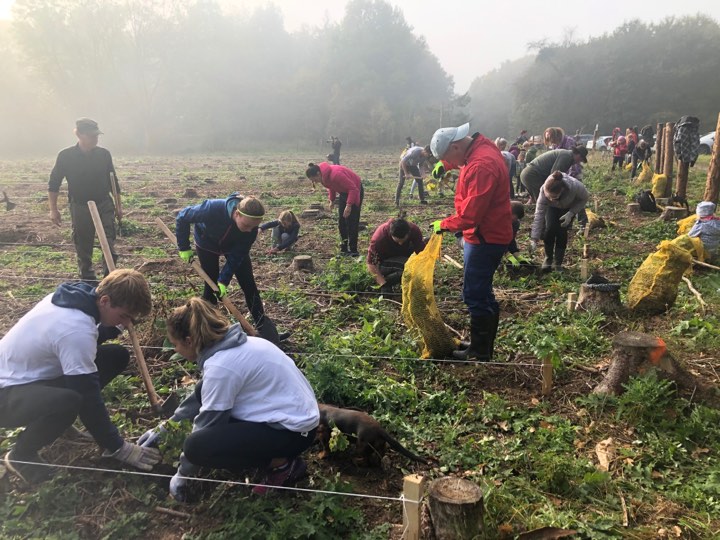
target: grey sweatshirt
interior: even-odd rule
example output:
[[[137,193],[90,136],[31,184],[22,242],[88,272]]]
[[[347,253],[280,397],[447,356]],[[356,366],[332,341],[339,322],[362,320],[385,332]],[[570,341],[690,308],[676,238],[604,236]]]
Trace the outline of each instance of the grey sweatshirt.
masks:
[[[561,197],[555,201],[551,201],[546,197],[541,187],[537,202],[531,232],[531,239],[538,241],[543,238],[545,227],[545,216],[548,207],[565,209],[576,215],[584,208],[589,198],[589,193],[583,183],[563,173],[563,182],[566,187]]]

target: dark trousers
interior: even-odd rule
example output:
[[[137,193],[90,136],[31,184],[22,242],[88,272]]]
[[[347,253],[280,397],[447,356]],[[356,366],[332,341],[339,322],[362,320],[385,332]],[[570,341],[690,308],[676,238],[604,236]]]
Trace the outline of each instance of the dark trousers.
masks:
[[[357,252],[360,213],[362,204],[364,197],[364,189],[361,184],[360,191],[360,203],[352,206],[351,212],[348,218],[343,217],[347,202],[348,193],[340,193],[338,200],[338,225],[343,247],[347,246],[347,250],[351,252]]]
[[[332,158],[332,163],[335,165],[340,165],[340,152],[338,149],[331,154]]]
[[[72,227],[72,238],[75,246],[79,271],[81,279],[95,280],[96,276],[92,266],[92,257],[96,234],[95,227],[86,201],[82,202],[70,201],[70,208]],[[114,262],[118,261],[114,246],[116,238],[115,217],[115,207],[111,198],[96,203]],[[103,257],[103,266],[105,274],[109,272]]]
[[[419,197],[422,202],[426,199],[426,195],[421,174],[417,166],[410,166],[408,169],[410,175],[417,178],[416,182],[417,182]],[[396,190],[395,201],[395,205],[399,206],[406,177],[402,167],[400,167],[398,184]]]
[[[256,326],[262,326],[264,317],[264,307],[254,277],[251,260],[248,254],[244,259],[240,266],[234,274],[244,294],[248,308],[252,316]],[[219,260],[220,255],[208,251],[196,246],[197,256],[202,268],[213,281],[217,282],[220,273]],[[204,289],[203,298],[211,303],[216,304],[217,300],[215,293],[210,286],[206,284]]]
[[[183,449],[186,458],[194,465],[220,469],[238,470],[249,467],[267,467],[273,458],[294,458],[314,444],[316,429],[303,433],[293,432],[283,428],[277,429],[264,423],[231,420],[230,423],[216,425],[193,432],[185,440]]]
[[[13,452],[15,458],[33,457],[39,450],[55,441],[76,419],[81,409],[83,397],[75,391],[65,387],[64,376],[54,379],[34,382],[0,389],[0,427],[9,428],[26,427],[18,436]],[[127,367],[130,353],[121,345],[100,345],[95,360],[98,370],[101,388],[106,385]]]
[[[613,159],[612,169],[614,172],[616,165],[617,165],[622,172],[622,169],[625,161],[625,157],[624,155],[622,156],[614,156]]]
[[[494,274],[500,264],[503,255],[508,248],[508,244],[472,244],[466,241],[464,245],[464,257],[465,263],[463,293],[463,299],[472,317],[486,316],[499,314],[499,307],[493,292],[493,280]]]
[[[561,227],[560,218],[569,210],[555,207],[548,207],[545,216],[546,221],[545,226],[544,245],[546,256],[551,259],[556,251],[564,253],[567,247],[568,233],[570,226],[566,227]]]
[[[382,275],[385,276],[400,271],[401,274],[404,269],[405,264],[409,258],[404,256],[397,256],[393,257],[390,257],[380,262],[378,267]]]

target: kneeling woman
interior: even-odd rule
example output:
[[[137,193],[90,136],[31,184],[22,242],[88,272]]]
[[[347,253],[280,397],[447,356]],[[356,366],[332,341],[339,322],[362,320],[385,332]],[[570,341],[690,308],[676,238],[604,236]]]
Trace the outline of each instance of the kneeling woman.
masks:
[[[178,501],[187,501],[188,477],[195,476],[199,467],[219,468],[237,471],[251,467],[264,467],[268,471],[262,483],[253,489],[254,494],[264,494],[273,486],[286,486],[305,475],[306,466],[299,455],[313,444],[319,420],[317,400],[308,382],[289,357],[267,340],[247,336],[237,324],[233,325],[210,304],[198,298],[193,298],[185,305],[175,309],[167,321],[168,337],[177,352],[186,358],[197,362],[203,374],[194,391],[178,408],[170,420],[193,419],[193,431],[185,440],[178,471],[170,482],[170,493]],[[144,446],[154,445],[163,429],[148,431],[139,441]]]
[[[316,164],[310,163],[306,171],[306,175],[314,183],[319,182],[327,189],[331,207],[336,198],[336,194],[339,194],[338,205],[338,226],[341,239],[341,254],[358,257],[358,239],[360,212],[364,194],[364,190],[360,177],[350,169],[344,166],[325,163]]]
[[[545,272],[552,270],[561,271],[567,245],[568,231],[575,216],[584,209],[589,197],[588,191],[581,182],[557,170],[549,176],[540,190],[531,231],[531,243],[533,251],[542,238],[544,242],[545,258],[541,268]]]

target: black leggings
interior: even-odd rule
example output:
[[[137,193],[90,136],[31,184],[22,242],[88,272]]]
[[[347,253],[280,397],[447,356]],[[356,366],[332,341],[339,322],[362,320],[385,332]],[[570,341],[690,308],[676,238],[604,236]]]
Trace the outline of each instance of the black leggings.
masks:
[[[249,467],[267,467],[274,458],[294,458],[314,444],[316,429],[303,433],[294,432],[283,428],[277,429],[267,424],[235,420],[229,422],[201,429],[190,434],[185,441],[183,450],[186,458],[194,465],[235,471]]]
[[[235,272],[235,276],[244,294],[248,308],[252,316],[256,326],[262,326],[264,317],[264,307],[254,277],[250,255],[245,257],[240,266]],[[197,255],[202,268],[213,281],[217,282],[220,273],[219,262],[219,255],[196,246]],[[204,289],[203,298],[215,305],[217,302],[217,296],[210,286],[206,284]]]
[[[342,217],[347,204],[348,193],[340,193],[338,201],[338,226],[343,246],[347,246],[349,252],[357,252],[359,223],[361,207],[364,197],[364,189],[362,185],[360,187],[360,201],[358,205],[352,205],[350,216],[347,218]]]
[[[562,227],[560,223],[560,218],[569,210],[549,206],[546,211],[545,218],[546,218],[544,242],[545,253],[548,258],[552,258],[555,251],[564,253],[566,249],[568,237],[568,230],[570,226],[566,227]]]
[[[81,410],[83,399],[81,395],[75,391],[65,387],[64,376],[54,379],[34,382],[0,389],[0,426],[7,428],[26,427],[18,436],[13,452],[16,458],[32,457],[41,449],[54,441],[74,422]],[[110,344],[98,346],[96,361],[101,388],[106,385],[127,367],[130,354],[123,346]]]

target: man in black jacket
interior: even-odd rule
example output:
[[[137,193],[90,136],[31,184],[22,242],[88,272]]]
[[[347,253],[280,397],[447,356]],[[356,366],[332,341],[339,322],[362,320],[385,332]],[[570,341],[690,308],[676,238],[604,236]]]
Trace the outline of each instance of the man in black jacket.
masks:
[[[49,445],[71,426],[78,416],[94,439],[105,451],[104,455],[144,470],[150,470],[160,459],[159,452],[124,441],[111,421],[100,390],[128,365],[129,353],[122,345],[101,344],[120,335],[119,325],[126,326],[135,319],[151,312],[151,299],[148,285],[143,276],[134,270],[114,270],[95,288],[86,283],[65,283],[38,303],[33,309],[20,319],[0,341],[0,427],[9,428],[25,427],[4,459],[7,468],[28,483],[40,482],[52,475],[53,469],[43,461],[37,452]]]

